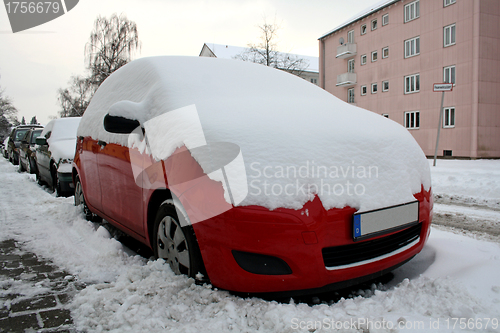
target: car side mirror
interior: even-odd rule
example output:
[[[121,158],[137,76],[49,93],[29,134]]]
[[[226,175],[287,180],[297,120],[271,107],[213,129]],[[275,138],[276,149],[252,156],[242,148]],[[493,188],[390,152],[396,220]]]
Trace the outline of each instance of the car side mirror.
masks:
[[[39,137],[35,139],[36,144],[41,146],[46,145],[47,145],[47,142],[45,137]]]
[[[112,116],[108,114],[104,117],[103,123],[105,131],[117,134],[129,134],[133,132],[136,128],[141,126],[139,121],[126,118],[119,116]]]

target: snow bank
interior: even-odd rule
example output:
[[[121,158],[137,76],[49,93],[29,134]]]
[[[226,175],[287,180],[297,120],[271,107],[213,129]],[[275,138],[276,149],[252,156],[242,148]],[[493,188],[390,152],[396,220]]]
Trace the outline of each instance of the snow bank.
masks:
[[[483,323],[483,328],[468,330],[478,332],[500,332],[499,327],[485,329],[486,318],[500,318],[500,248],[498,244],[481,241],[433,229],[428,242],[421,253],[394,272],[395,277],[390,283],[359,291],[351,298],[315,305],[271,302],[256,298],[243,299],[205,286],[197,286],[191,278],[174,275],[169,266],[160,260],[150,261],[132,255],[105,230],[84,220],[81,211],[72,205],[72,198],[58,198],[37,186],[32,175],[16,173],[17,167],[0,158],[0,240],[12,238],[22,242],[24,248],[50,260],[81,281],[94,284],[81,291],[70,304],[73,318],[78,330],[89,332],[287,332],[458,332],[459,328],[451,329],[454,318]],[[0,285],[24,290],[22,283],[0,279]],[[338,329],[331,329],[326,325],[348,325]],[[322,330],[309,329],[310,325],[322,325]],[[13,195],[19,188],[23,188],[23,195]],[[385,322],[386,328],[375,328]]]
[[[438,196],[439,202],[447,203],[452,202],[474,204],[486,205],[491,207],[500,208],[500,160],[437,160],[437,167],[431,167],[432,173],[433,193]],[[429,160],[431,166],[432,160]]]
[[[350,206],[365,210],[414,201],[413,194],[420,192],[422,184],[427,191],[430,186],[429,167],[419,146],[407,130],[393,121],[343,102],[320,88],[296,76],[260,65],[232,60],[198,57],[155,57],[136,60],[119,69],[104,82],[92,99],[78,130],[78,135],[120,144],[125,146],[129,144],[127,135],[107,133],[102,126],[106,113],[137,119],[143,124],[149,121],[157,122],[163,114],[185,107],[196,107],[206,143],[228,142],[239,145],[245,163],[248,195],[241,205],[259,205],[272,209],[279,207],[299,209],[317,194],[326,208]],[[167,158],[172,152],[172,146],[193,148],[188,140],[170,136],[171,144],[166,144],[155,153],[156,158]],[[177,124],[162,121],[145,132],[148,137],[160,136]],[[192,131],[194,127],[186,126],[180,137],[185,138],[198,135]]]

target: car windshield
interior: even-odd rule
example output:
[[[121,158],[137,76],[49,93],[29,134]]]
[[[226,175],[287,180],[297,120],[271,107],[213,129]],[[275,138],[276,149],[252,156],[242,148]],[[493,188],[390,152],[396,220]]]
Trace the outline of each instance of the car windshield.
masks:
[[[36,130],[35,132],[34,130],[31,138],[31,144],[35,144],[36,140],[36,138],[38,138],[42,132],[42,130]]]
[[[24,137],[26,133],[29,129],[30,128],[25,128],[27,129],[18,129],[16,132],[15,136],[14,141],[21,141],[23,137]]]

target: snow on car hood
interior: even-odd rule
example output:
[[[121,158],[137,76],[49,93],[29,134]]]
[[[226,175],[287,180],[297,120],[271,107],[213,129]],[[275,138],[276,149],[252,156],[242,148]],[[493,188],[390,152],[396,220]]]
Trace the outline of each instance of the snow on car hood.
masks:
[[[51,153],[52,157],[58,164],[60,160],[73,160],[75,154],[76,144],[76,137],[74,138],[58,140],[51,140],[49,146],[49,150]]]
[[[108,114],[139,120],[146,130],[146,134],[152,143],[150,152],[157,159],[165,159],[178,147],[186,146],[199,162],[203,160],[193,149],[205,143],[226,142],[240,146],[243,168],[234,169],[245,174],[231,185],[232,190],[247,195],[238,205],[258,205],[273,209],[280,207],[298,209],[317,195],[326,209],[350,206],[364,211],[414,201],[413,194],[430,188],[430,170],[424,154],[409,132],[396,122],[369,111],[347,104],[320,88],[296,76],[265,66],[233,60],[197,57],[151,57],[133,61],[112,74],[99,88],[86,111],[78,129],[78,135],[131,147],[135,144],[128,135],[105,132],[102,119]],[[223,182],[221,174],[210,177]]]

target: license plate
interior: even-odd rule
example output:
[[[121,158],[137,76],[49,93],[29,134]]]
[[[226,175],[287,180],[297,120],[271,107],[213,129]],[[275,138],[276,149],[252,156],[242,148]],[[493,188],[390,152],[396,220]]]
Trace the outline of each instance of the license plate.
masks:
[[[419,222],[419,202],[417,201],[412,202],[390,207],[354,214],[353,223],[353,230],[354,240],[359,240],[368,238],[395,231]]]

